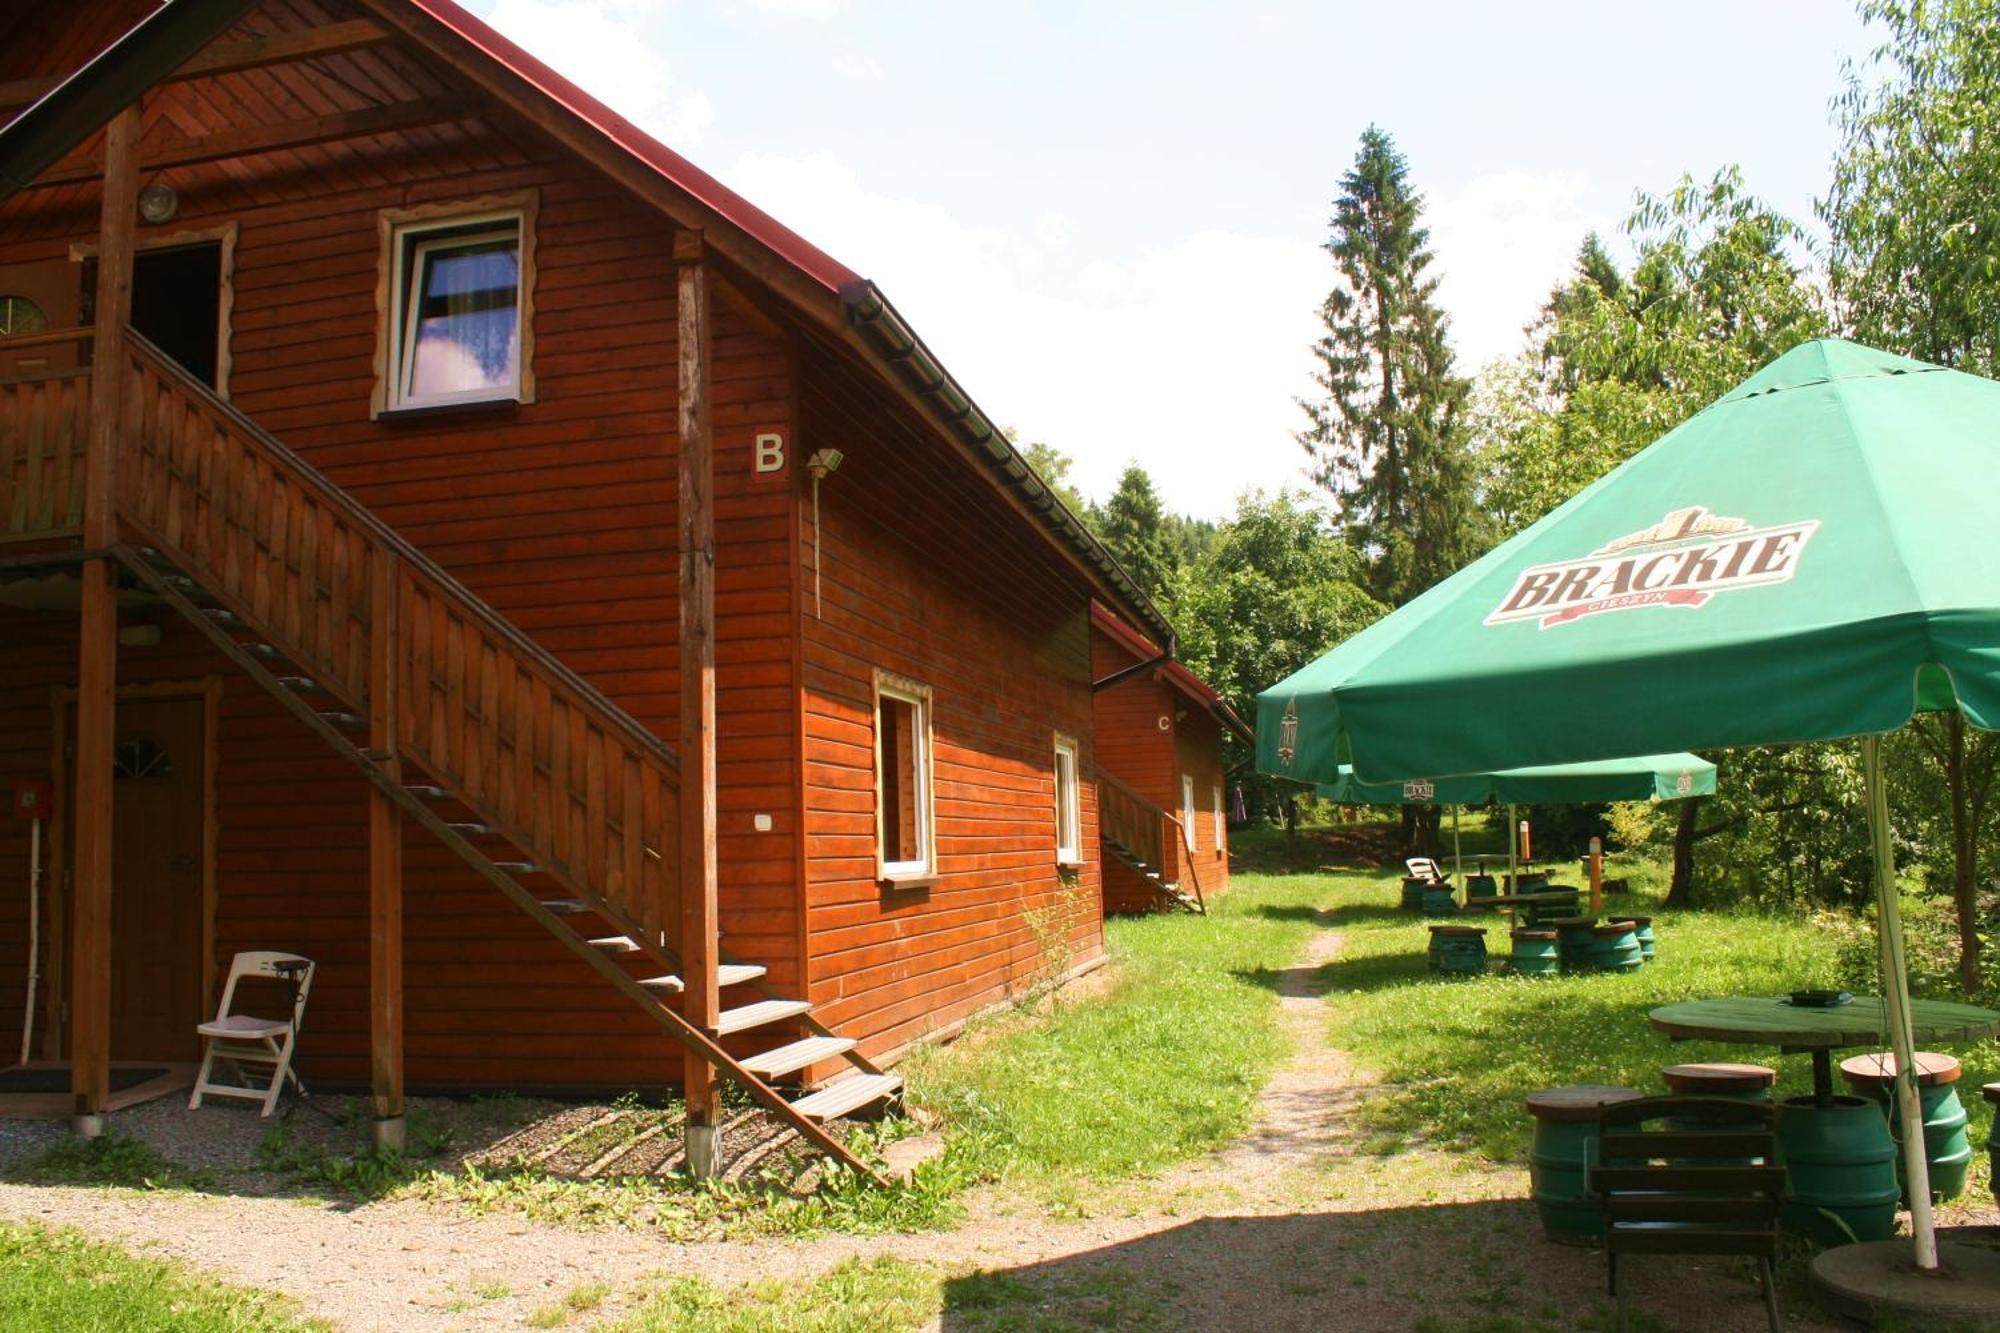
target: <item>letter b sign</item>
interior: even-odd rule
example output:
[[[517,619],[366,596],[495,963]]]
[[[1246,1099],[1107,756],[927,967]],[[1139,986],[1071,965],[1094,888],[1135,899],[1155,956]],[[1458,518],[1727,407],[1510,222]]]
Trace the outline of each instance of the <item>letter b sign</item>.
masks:
[[[786,467],[786,442],[782,433],[772,432],[755,434],[753,446],[753,474],[761,478],[783,473]]]

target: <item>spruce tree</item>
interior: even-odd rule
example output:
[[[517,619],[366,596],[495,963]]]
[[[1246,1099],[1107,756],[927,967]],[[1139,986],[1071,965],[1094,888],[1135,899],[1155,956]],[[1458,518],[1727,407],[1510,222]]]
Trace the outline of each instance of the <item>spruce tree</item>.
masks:
[[[1116,490],[1093,515],[1093,525],[1108,548],[1149,597],[1159,598],[1176,563],[1169,547],[1162,508],[1148,472],[1133,463],[1122,472]]]
[[[1321,307],[1326,331],[1313,347],[1320,364],[1313,377],[1325,397],[1300,401],[1311,424],[1297,436],[1309,455],[1313,479],[1336,497],[1342,533],[1363,559],[1369,592],[1392,605],[1403,603],[1463,564],[1472,555],[1473,471],[1467,447],[1465,414],[1471,385],[1455,372],[1445,316],[1437,303],[1428,232],[1421,224],[1423,201],[1408,182],[1407,164],[1386,132],[1370,126],[1335,207],[1325,248],[1335,261],[1338,282]]]

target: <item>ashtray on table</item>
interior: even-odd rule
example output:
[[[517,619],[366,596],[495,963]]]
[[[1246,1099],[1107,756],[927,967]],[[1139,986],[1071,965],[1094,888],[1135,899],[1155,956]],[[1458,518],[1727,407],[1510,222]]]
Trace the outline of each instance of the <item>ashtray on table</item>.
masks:
[[[1843,990],[1801,990],[1792,992],[1785,1002],[1796,1007],[1819,1008],[1832,1008],[1851,1003],[1855,997],[1851,992]]]

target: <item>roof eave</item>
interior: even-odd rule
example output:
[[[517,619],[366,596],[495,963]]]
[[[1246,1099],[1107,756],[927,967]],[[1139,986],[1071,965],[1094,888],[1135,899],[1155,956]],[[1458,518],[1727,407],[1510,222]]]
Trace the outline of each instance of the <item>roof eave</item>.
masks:
[[[965,389],[951,375],[873,280],[859,279],[842,287],[841,297],[853,326],[862,332],[872,351],[907,385],[926,398],[937,415],[977,451],[997,483],[1014,491],[1042,520],[1087,573],[1151,631],[1171,654],[1177,637],[1171,623],[1105,547],[1038,474]]]

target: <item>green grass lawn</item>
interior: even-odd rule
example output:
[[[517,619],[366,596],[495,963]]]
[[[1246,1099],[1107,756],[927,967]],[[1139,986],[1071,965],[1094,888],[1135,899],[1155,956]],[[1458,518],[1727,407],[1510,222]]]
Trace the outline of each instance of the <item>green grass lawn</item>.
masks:
[[[299,1333],[330,1328],[325,1323],[299,1319],[291,1303],[271,1295],[226,1285],[171,1263],[139,1257],[117,1247],[93,1241],[72,1230],[55,1230],[32,1224],[0,1223],[0,1333],[154,1333]]]
[[[1107,947],[1118,970],[1111,994],[1073,1001],[1058,996],[1047,1015],[1002,1017],[976,1026],[954,1045],[924,1052],[906,1065],[913,1101],[943,1114],[955,1154],[992,1176],[1106,1178],[1152,1170],[1208,1152],[1238,1136],[1248,1125],[1254,1098],[1285,1050],[1274,1024],[1276,974],[1298,956],[1315,930],[1314,909],[1328,897],[1326,881],[1306,876],[1241,875],[1205,918],[1177,914],[1112,920],[1107,927]]]
[[[1459,980],[1434,977],[1425,966],[1428,921],[1397,911],[1398,875],[1339,874],[1326,879],[1334,922],[1346,933],[1345,947],[1328,974],[1331,996],[1329,1039],[1391,1085],[1365,1103],[1361,1114],[1387,1147],[1414,1140],[1511,1161],[1524,1160],[1530,1128],[1521,1100],[1536,1089],[1575,1083],[1608,1083],[1664,1092],[1658,1071],[1665,1065],[1710,1059],[1768,1064],[1780,1071],[1779,1096],[1811,1092],[1810,1058],[1766,1048],[1668,1040],[1649,1029],[1646,1012],[1662,1004],[1718,996],[1776,994],[1816,985],[1878,990],[1867,968],[1873,937],[1866,922],[1844,917],[1768,916],[1739,911],[1661,912],[1656,873],[1635,874],[1635,893],[1607,900],[1607,910],[1651,914],[1658,939],[1658,960],[1636,973],[1529,979],[1498,975]],[[1984,1080],[2000,1076],[2000,1045],[1989,1042],[1950,1049],[1966,1065],[1961,1096],[1974,1120],[1974,1143],[1984,1144],[1990,1111],[1975,1091]],[[1506,920],[1495,915],[1488,936],[1488,951],[1502,956],[1510,947]]]

